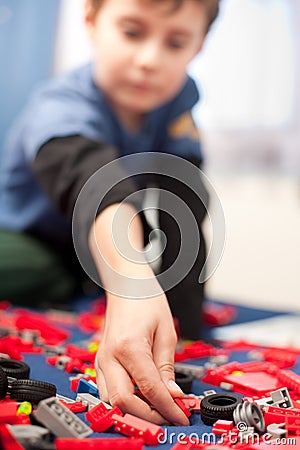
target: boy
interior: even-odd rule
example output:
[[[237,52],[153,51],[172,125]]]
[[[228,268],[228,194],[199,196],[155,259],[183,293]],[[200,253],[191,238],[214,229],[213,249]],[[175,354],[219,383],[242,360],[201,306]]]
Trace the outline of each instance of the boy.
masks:
[[[193,167],[202,164],[197,134],[190,112],[199,97],[194,83],[186,74],[186,66],[201,49],[205,36],[218,11],[218,0],[86,0],[85,21],[95,49],[94,63],[52,82],[37,93],[13,130],[6,155],[2,187],[0,227],[10,231],[10,239],[18,239],[19,233],[12,236],[11,231],[24,233],[31,240],[27,247],[36,249],[38,241],[55,246],[63,254],[71,244],[71,221],[74,210],[73,230],[77,253],[81,260],[91,255],[106,292],[107,302],[106,325],[95,363],[101,398],[131,413],[156,423],[169,422],[187,426],[188,420],[171,398],[182,394],[174,381],[173,362],[176,336],[163,282],[159,283],[143,253],[144,239],[150,232],[138,198],[134,194],[143,190],[151,182],[160,188],[160,227],[167,237],[167,244],[162,256],[161,273],[172,266],[181,247],[180,223],[167,212],[175,194],[192,211],[199,234],[194,261],[187,275],[179,281],[175,279],[167,294],[173,314],[178,317],[182,337],[198,339],[204,286],[197,281],[206,256],[201,230],[201,223],[205,214],[204,206],[188,187],[171,176],[155,175],[126,177],[126,167],[119,158],[130,154],[154,152],[167,153],[173,165],[172,153],[191,162]],[[153,408],[133,394],[132,377]],[[182,247],[185,255],[194,250],[188,241]],[[200,197],[205,194],[201,181],[190,172],[199,184]],[[176,162],[170,170],[179,173]],[[140,286],[147,287],[148,296]],[[114,171],[108,171],[112,161]],[[148,172],[144,166],[140,173]]]

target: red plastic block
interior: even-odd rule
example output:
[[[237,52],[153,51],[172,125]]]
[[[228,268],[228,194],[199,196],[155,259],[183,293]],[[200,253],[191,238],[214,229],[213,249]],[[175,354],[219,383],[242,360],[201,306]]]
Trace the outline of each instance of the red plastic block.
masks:
[[[174,401],[184,413],[187,417],[189,417],[191,416],[191,412],[190,411],[186,406],[182,398],[174,398]]]
[[[295,417],[287,416],[285,420],[285,429],[287,430],[288,434],[288,436],[293,435],[300,435],[300,417]]]
[[[267,426],[272,423],[280,423],[285,422],[285,421],[287,417],[291,417],[300,418],[300,410],[289,409],[279,408],[271,406],[268,406],[265,410],[264,414],[264,418],[266,425]]]
[[[7,310],[8,309],[12,306],[11,303],[5,300],[1,300],[3,301],[0,301],[0,310],[3,311]]]
[[[123,414],[119,408],[115,407],[109,410],[105,407],[103,403],[100,403],[94,407],[85,414],[86,420],[92,423],[90,427],[97,432],[103,432],[110,428],[114,423],[114,416],[122,416]]]
[[[297,358],[297,357],[294,353],[290,353],[285,350],[273,349],[267,349],[262,351],[262,355],[265,361],[270,362],[276,364],[279,368],[283,369],[284,368],[292,367],[296,364]]]
[[[103,316],[97,315],[90,312],[84,312],[79,314],[79,326],[82,331],[87,333],[94,332],[98,331],[101,327],[101,325],[103,321]]]
[[[277,389],[285,386],[281,380],[279,380],[278,373],[281,372],[278,367],[269,363],[252,361],[245,363],[232,362],[216,368],[208,370],[207,374],[202,379],[204,382],[219,386],[223,383],[229,383],[234,391],[250,397],[255,396],[261,397]]]
[[[12,345],[11,340],[7,337],[5,338],[0,339],[0,353],[8,354],[11,359],[22,360],[23,360],[23,357],[18,349]]]
[[[8,427],[5,425],[0,425],[0,443],[1,449],[6,450],[24,450],[24,448],[16,439],[10,432]]]
[[[65,347],[65,351],[66,355],[71,357],[72,358],[76,358],[86,363],[94,363],[96,352],[93,352],[86,349],[81,348],[73,344],[71,344]]]
[[[209,344],[207,344],[201,341],[196,341],[190,344],[189,344],[184,347],[184,352],[187,357],[192,358],[200,358],[204,357],[211,356],[213,352],[213,346]]]
[[[230,305],[221,305],[208,303],[204,305],[203,319],[208,325],[218,326],[227,324],[233,321],[236,316],[237,312],[237,307]]]
[[[66,439],[61,438],[55,440],[55,445],[57,450],[99,450],[97,449],[106,450],[142,450],[144,443],[142,439],[138,439],[118,438],[102,438],[80,439]]]
[[[283,386],[294,391],[298,394],[300,394],[300,376],[290,370],[281,370],[277,372],[277,377]]]
[[[30,424],[30,420],[28,415],[26,414],[21,414],[17,415],[18,404],[16,401],[10,400],[2,400],[4,401],[0,401],[0,424],[8,424],[12,425],[19,424],[23,424],[25,425]]]
[[[213,433],[217,435],[227,434],[232,430],[234,425],[233,421],[222,420],[218,420],[213,424],[212,431]]]
[[[194,397],[190,396],[192,397],[185,397],[181,398],[181,401],[184,403],[185,407],[194,412],[200,412],[200,410],[201,398]]]
[[[0,352],[8,354],[12,359],[23,360],[21,353],[42,353],[45,351],[41,348],[36,347],[32,341],[26,341],[18,336],[8,336],[1,339],[0,342]]]
[[[81,402],[75,402],[69,403],[59,399],[59,402],[68,409],[72,412],[76,414],[77,413],[85,412],[87,409],[87,405],[85,405]]]
[[[160,443],[159,440],[160,437],[164,436],[164,432],[162,428],[156,425],[145,420],[139,418],[127,413],[123,417],[114,415],[114,422],[115,430],[120,433],[132,437],[137,437],[143,439],[146,445],[157,445]]]
[[[78,358],[72,358],[71,361],[67,362],[65,367],[65,371],[68,373],[76,372],[83,373],[84,373],[85,369],[90,368],[92,366],[82,363],[82,360]]]
[[[16,327],[20,330],[28,329],[29,330],[35,330],[39,331],[41,336],[45,342],[50,345],[55,345],[59,344],[67,339],[71,335],[61,328],[56,326],[52,324],[40,314],[36,313],[30,313],[25,310],[19,310],[16,318],[15,323]]]

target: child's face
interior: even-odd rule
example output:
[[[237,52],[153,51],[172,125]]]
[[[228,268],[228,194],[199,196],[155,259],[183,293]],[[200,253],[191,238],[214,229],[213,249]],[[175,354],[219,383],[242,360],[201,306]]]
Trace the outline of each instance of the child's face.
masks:
[[[101,87],[117,114],[121,117],[140,116],[168,101],[179,91],[183,84],[186,76],[186,66],[201,48],[205,35],[207,20],[203,7],[195,0],[186,0],[178,10],[172,11],[172,3],[165,2],[161,4],[139,0],[105,0],[94,18],[88,5],[86,11],[86,20],[95,48],[95,78],[97,85]]]

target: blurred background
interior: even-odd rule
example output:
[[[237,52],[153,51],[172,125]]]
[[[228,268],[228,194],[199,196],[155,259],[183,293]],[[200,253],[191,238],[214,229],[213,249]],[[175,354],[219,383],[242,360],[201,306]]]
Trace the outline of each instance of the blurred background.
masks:
[[[208,283],[208,295],[215,299],[265,308],[300,311],[300,57],[300,0],[221,0],[220,16],[212,28],[202,52],[188,69],[199,85],[203,101],[194,109],[195,117],[201,131],[206,161],[206,171],[219,196],[224,209],[227,239],[223,257],[215,273]],[[37,0],[0,0],[0,56],[1,60],[0,81],[0,148],[1,150],[6,130],[34,88],[40,81],[66,71],[90,59],[91,51],[83,22],[83,0],[52,0],[48,2]]]

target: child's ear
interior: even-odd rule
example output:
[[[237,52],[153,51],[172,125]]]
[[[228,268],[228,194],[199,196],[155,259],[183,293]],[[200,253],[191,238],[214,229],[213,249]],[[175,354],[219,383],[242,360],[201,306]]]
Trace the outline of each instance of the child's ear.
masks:
[[[84,15],[84,21],[88,32],[91,38],[93,38],[94,33],[95,19],[96,14],[95,9],[93,5],[91,0],[85,0]]]

